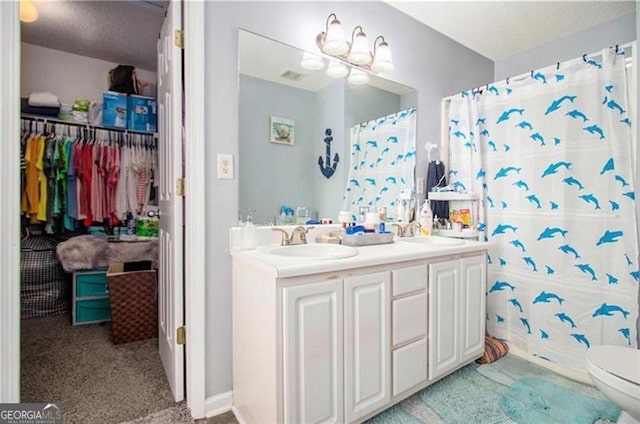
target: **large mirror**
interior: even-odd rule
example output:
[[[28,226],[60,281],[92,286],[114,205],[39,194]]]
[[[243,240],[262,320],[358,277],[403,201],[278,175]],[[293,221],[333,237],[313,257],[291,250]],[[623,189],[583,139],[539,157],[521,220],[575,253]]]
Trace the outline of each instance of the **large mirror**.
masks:
[[[239,211],[243,217],[250,207],[255,223],[296,223],[296,212],[305,217],[318,219],[327,218],[336,223],[348,182],[351,153],[351,130],[354,126],[411,109],[416,106],[417,92],[411,88],[369,73],[369,83],[356,85],[350,83],[344,78],[327,77],[326,69],[311,70],[301,67],[304,51],[240,29],[239,34]],[[283,207],[288,207],[295,215],[287,217],[282,215]],[[323,174],[319,161],[326,169]],[[408,185],[413,189],[413,180]]]

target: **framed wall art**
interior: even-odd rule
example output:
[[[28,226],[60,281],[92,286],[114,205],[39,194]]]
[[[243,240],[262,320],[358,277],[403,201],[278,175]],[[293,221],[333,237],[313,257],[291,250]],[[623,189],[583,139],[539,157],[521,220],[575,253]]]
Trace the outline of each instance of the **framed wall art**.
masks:
[[[294,145],[295,137],[295,121],[291,119],[284,118],[275,116],[270,116],[270,142],[280,144],[290,145],[290,146]]]

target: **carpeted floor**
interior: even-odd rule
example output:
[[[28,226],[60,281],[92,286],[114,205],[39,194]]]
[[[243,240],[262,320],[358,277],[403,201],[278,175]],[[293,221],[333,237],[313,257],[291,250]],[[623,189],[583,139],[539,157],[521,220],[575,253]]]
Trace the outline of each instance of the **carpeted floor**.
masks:
[[[110,323],[72,326],[70,316],[65,314],[54,317],[25,320],[21,322],[21,402],[63,402],[64,423],[118,423],[132,420],[176,406],[159,357],[157,339],[114,345],[111,340]],[[181,409],[177,411],[170,410],[164,413],[181,413]],[[143,423],[164,421],[139,421]]]

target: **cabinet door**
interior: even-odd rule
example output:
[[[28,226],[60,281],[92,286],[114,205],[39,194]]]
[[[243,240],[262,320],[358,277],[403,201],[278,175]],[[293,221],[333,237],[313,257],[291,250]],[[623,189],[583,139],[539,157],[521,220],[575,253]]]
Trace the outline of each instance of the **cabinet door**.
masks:
[[[461,278],[462,294],[461,298],[462,302],[461,313],[461,362],[465,362],[469,360],[478,358],[482,355],[484,350],[486,297],[485,293],[486,287],[486,260],[484,255],[473,257],[461,259]]]
[[[456,368],[459,363],[460,335],[460,291],[459,260],[429,264],[429,365],[429,378],[433,380]]]
[[[316,283],[284,288],[283,299],[283,312],[284,423],[334,423],[343,421],[343,323],[342,280],[328,282]]]
[[[390,272],[382,272],[344,279],[345,295],[345,422],[352,422],[390,402]]]

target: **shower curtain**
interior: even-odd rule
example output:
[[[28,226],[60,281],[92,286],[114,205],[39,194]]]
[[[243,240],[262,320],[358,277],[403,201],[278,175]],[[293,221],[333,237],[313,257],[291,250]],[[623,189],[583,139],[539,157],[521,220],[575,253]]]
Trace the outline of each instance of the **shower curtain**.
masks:
[[[488,241],[487,329],[488,333],[531,355],[572,368],[583,369],[585,353],[591,346],[603,344],[636,346],[636,320],[638,316],[638,248],[631,152],[631,118],[628,108],[624,56],[608,49],[603,52],[601,61],[585,58],[545,72],[536,72],[522,81],[489,85],[484,92],[464,92],[452,98],[449,110],[450,173],[452,182],[482,194],[480,227]]]
[[[356,125],[351,130],[351,145],[349,174],[343,197],[342,209],[357,214],[359,206],[368,206],[372,213],[382,207],[386,207],[388,216],[395,217],[398,196],[401,190],[407,188],[414,190],[414,178],[416,147],[416,107]]]

